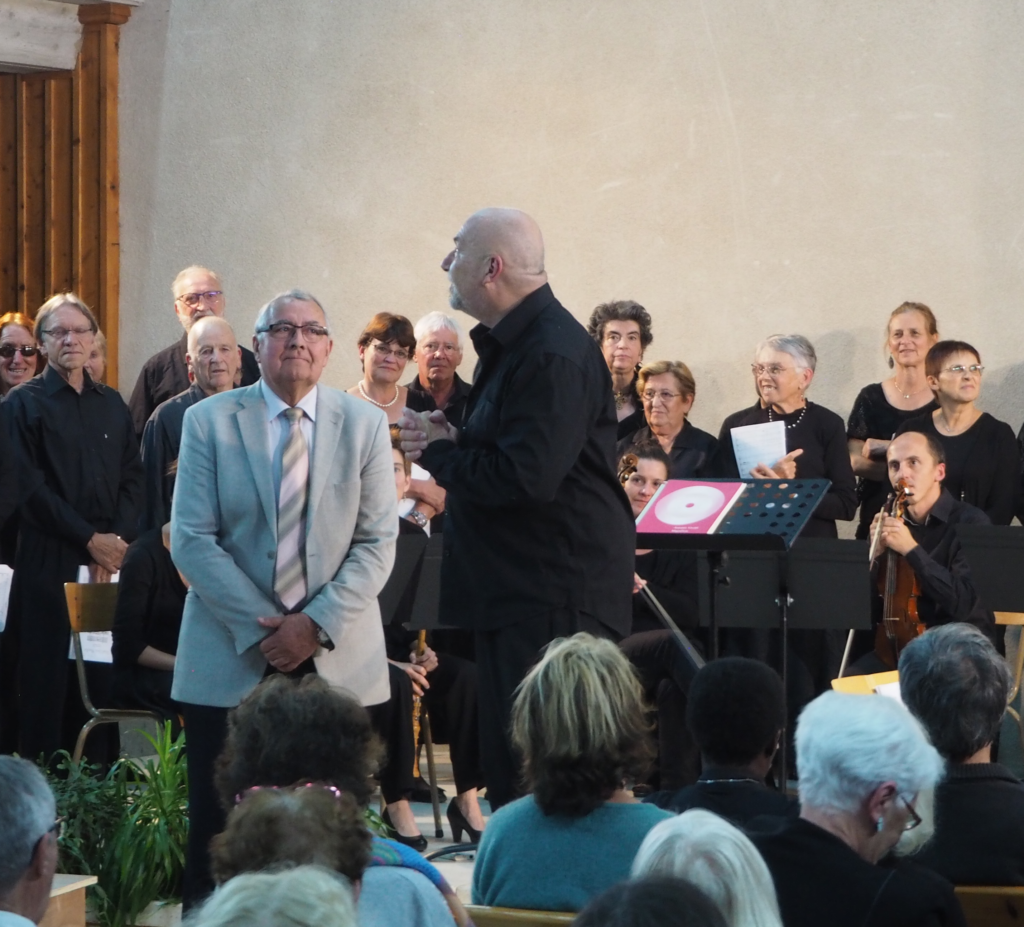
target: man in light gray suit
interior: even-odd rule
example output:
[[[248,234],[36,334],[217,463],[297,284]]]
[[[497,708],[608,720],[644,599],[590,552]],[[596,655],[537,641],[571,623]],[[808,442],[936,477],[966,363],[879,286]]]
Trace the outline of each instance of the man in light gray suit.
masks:
[[[213,787],[213,764],[224,743],[227,715],[269,672],[318,673],[334,686],[347,689],[366,706],[387,702],[390,694],[385,648],[377,598],[391,571],[398,525],[390,440],[385,416],[375,407],[317,383],[333,347],[324,310],[312,295],[294,289],[271,300],[259,313],[253,345],[263,379],[254,385],[213,396],[189,408],[185,415],[172,512],[171,555],[190,586],[179,640],[172,695],[182,705],[189,750],[190,829],[184,890],[187,907],[210,890],[208,842],[225,824]]]

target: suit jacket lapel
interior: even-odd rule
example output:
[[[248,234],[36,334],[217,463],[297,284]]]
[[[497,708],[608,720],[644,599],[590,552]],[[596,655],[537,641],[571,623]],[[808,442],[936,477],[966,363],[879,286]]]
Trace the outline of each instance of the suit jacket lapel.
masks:
[[[255,484],[272,535],[276,542],[277,526],[277,512],[275,492],[272,475],[272,465],[268,455],[268,425],[266,421],[267,410],[257,385],[248,389],[248,395],[241,397],[242,407],[237,414],[237,420]]]
[[[307,507],[307,536],[312,519],[312,515],[316,510],[331,473],[338,442],[340,438],[343,413],[340,407],[323,387],[318,391],[316,428],[310,478],[310,486]]]

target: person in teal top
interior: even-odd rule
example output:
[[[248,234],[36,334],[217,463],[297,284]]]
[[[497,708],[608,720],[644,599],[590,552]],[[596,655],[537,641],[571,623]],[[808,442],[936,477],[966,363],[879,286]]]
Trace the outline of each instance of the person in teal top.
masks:
[[[627,659],[613,643],[584,633],[553,641],[520,686],[512,711],[512,739],[523,758],[523,775],[530,794],[503,807],[491,817],[480,844],[475,863],[472,892],[474,904],[575,912],[611,885],[628,877],[633,858],[649,829],[672,814],[636,801],[626,787],[627,781],[644,774],[654,754],[640,683]]]

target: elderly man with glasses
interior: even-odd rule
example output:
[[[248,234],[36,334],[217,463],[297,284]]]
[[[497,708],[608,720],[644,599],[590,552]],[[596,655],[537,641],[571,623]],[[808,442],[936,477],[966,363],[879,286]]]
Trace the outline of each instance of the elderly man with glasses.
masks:
[[[174,310],[184,330],[184,334],[180,340],[152,356],[145,364],[140,372],[129,403],[136,435],[140,442],[147,421],[161,403],[187,390],[192,382],[186,358],[188,351],[188,335],[194,323],[202,318],[210,316],[224,317],[226,303],[221,280],[218,274],[202,266],[194,265],[183,269],[173,281]],[[241,379],[236,385],[251,385],[261,377],[254,353],[242,347]]]

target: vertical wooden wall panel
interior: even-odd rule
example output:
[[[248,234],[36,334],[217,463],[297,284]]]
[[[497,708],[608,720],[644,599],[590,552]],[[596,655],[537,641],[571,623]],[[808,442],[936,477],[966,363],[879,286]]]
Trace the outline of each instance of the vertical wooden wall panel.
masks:
[[[45,249],[46,257],[45,280],[47,294],[72,289],[74,276],[72,244],[73,210],[72,185],[72,79],[70,75],[46,81],[46,149],[45,154],[46,238]]]
[[[19,76],[4,74],[0,76],[0,313],[16,310],[18,303],[18,181],[17,104]]]
[[[18,102],[18,234],[21,245],[19,259],[19,311],[32,314],[46,297],[45,280],[45,244],[46,208],[44,184],[45,128],[45,79],[38,75],[29,75],[20,82]]]

